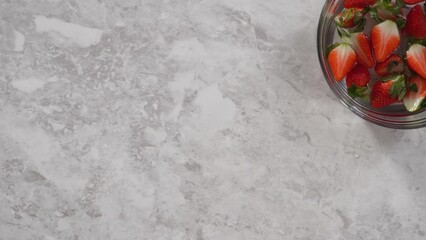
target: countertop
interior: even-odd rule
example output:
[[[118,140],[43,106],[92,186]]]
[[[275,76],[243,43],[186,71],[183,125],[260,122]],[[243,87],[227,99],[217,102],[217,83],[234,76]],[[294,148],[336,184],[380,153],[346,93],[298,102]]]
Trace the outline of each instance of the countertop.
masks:
[[[323,1],[313,0],[71,0],[1,0],[0,103],[0,240],[91,240],[95,239],[152,240],[274,239],[295,240],[412,240],[426,239],[426,163],[425,130],[400,131],[378,127],[355,116],[338,101],[323,79],[316,53],[316,27]]]

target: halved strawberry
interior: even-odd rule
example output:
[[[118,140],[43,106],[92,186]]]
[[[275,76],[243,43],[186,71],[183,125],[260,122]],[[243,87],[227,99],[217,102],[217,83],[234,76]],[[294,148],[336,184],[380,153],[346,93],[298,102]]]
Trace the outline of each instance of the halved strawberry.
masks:
[[[374,60],[370,41],[367,35],[361,32],[357,32],[359,33],[351,33],[350,35],[342,37],[343,42],[351,44],[352,47],[355,51],[357,55],[357,62],[369,68],[371,68],[374,64]]]
[[[407,36],[413,37],[416,38],[426,38],[426,18],[423,6],[419,5],[415,5],[408,14],[406,18],[406,24],[404,30]]]
[[[425,0],[404,0],[404,3],[409,5],[413,5],[424,1]]]
[[[399,75],[395,75],[387,77],[378,81],[373,85],[370,96],[371,102],[371,106],[374,108],[381,108],[402,100],[406,93],[405,79],[404,75],[400,74]]]
[[[363,16],[362,9],[356,8],[351,8],[347,9],[344,9],[336,16],[334,20],[337,25],[344,28],[351,28],[359,24],[363,21]]]
[[[407,61],[409,68],[421,76],[421,77],[426,78],[426,47],[422,45],[418,44],[412,44],[407,52]]]
[[[402,73],[404,70],[404,63],[402,59],[399,55],[395,54],[390,55],[385,61],[381,63],[377,63],[375,67],[375,71],[379,76],[384,77],[393,74],[398,73]]]
[[[399,46],[400,42],[400,36],[398,28],[395,22],[387,20],[383,22],[374,26],[371,32],[371,38],[375,56],[377,62],[381,62],[385,61],[388,56]]]
[[[352,69],[356,62],[356,54],[349,44],[343,43],[342,43],[334,46],[334,47],[330,52],[328,56],[328,60],[332,71],[336,81],[340,81],[344,79],[348,72]]]
[[[375,4],[376,0],[344,0],[344,7],[347,8],[364,8],[371,5]]]
[[[356,64],[354,68],[347,74],[346,79],[346,83],[348,91],[349,96],[353,98],[364,98],[369,95],[368,94],[368,88],[367,86],[370,81],[370,74],[368,68],[362,65],[358,64]]]
[[[426,79],[422,78],[419,76],[414,76],[409,80],[407,93],[403,100],[405,106],[407,110],[408,111],[413,112],[418,110],[422,107],[422,103],[423,103],[426,97]]]

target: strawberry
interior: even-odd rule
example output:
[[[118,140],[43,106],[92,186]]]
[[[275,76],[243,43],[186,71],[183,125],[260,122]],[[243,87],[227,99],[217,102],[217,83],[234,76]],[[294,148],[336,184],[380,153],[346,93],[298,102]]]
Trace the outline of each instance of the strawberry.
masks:
[[[406,18],[406,24],[404,29],[407,36],[413,37],[416,38],[426,38],[426,19],[423,7],[421,5],[417,5],[411,9]]]
[[[400,74],[391,76],[390,76],[378,81],[373,85],[370,96],[371,102],[371,106],[374,108],[379,108],[384,107],[399,101],[402,100],[406,92],[405,79],[404,75]]]
[[[418,110],[422,107],[424,100],[426,97],[426,79],[422,78],[419,76],[414,76],[409,80],[407,93],[403,100],[405,106],[407,110],[408,111],[413,112]]]
[[[361,23],[363,19],[363,16],[362,9],[356,8],[351,8],[347,9],[344,9],[336,16],[334,20],[337,25],[344,28],[351,28]]]
[[[375,56],[377,62],[381,62],[385,61],[388,56],[399,46],[400,42],[400,36],[398,28],[395,22],[387,20],[383,22],[374,26],[371,32],[371,38]]]
[[[369,12],[372,18],[378,23],[380,23],[387,20],[390,20],[396,23],[398,28],[402,28],[405,24],[406,21],[403,15],[403,9],[406,5],[400,0],[393,1],[389,0],[377,0],[377,3],[373,6],[371,7]]]
[[[413,5],[424,1],[425,0],[404,0],[404,3],[409,5]]]
[[[376,64],[375,69],[376,74],[382,77],[397,73],[402,73],[404,70],[404,63],[401,57],[395,54],[393,54],[387,58],[384,62]]]
[[[426,47],[422,45],[418,44],[412,44],[407,52],[407,61],[409,68],[421,76],[421,77],[426,78]]]
[[[354,68],[347,74],[346,81],[347,87],[349,88],[353,86],[362,87],[366,87],[370,80],[370,74],[368,68],[362,65],[358,64],[356,64]]]
[[[369,68],[371,68],[374,64],[374,60],[370,41],[367,35],[361,32],[357,32],[359,33],[352,33],[342,37],[343,42],[351,44],[352,47],[355,51],[357,55],[357,62]]]
[[[348,73],[346,79],[346,83],[348,91],[349,96],[353,98],[364,98],[368,96],[368,88],[367,86],[370,81],[370,74],[368,68],[362,65],[358,64],[356,64],[354,68]]]
[[[336,81],[340,81],[344,79],[348,72],[352,69],[356,62],[356,55],[355,51],[351,48],[349,44],[343,43],[335,45],[334,45],[328,56],[328,60],[332,71]]]
[[[377,0],[344,0],[344,7],[347,8],[364,8],[368,6],[374,5],[376,1]]]

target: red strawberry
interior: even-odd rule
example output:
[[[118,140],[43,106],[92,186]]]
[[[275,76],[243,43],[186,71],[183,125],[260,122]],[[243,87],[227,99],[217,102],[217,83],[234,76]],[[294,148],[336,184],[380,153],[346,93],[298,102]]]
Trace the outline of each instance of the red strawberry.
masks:
[[[395,54],[390,55],[385,61],[381,63],[377,63],[375,67],[375,71],[379,76],[383,77],[396,73],[402,73],[404,70],[404,63],[401,57]]]
[[[421,77],[426,78],[426,47],[419,44],[412,44],[407,52],[407,61],[409,68],[421,76]]]
[[[355,51],[351,48],[349,44],[341,43],[343,44],[339,44],[331,50],[328,56],[328,60],[332,71],[336,81],[340,81],[344,79],[348,72],[352,69],[356,62],[356,55]]]
[[[413,112],[418,110],[421,108],[425,98],[426,98],[426,80],[422,78],[419,76],[414,76],[409,80],[407,93],[403,100],[405,106],[407,110],[408,111]]]
[[[406,18],[405,32],[408,36],[418,38],[426,38],[426,19],[424,11],[422,6],[420,5],[416,5],[415,7],[411,9]]]
[[[368,6],[374,5],[376,1],[377,0],[344,0],[344,7],[347,8],[364,8]]]
[[[404,75],[394,75],[378,81],[374,84],[372,89],[370,97],[371,101],[371,106],[374,108],[379,108],[384,107],[399,101],[402,100],[406,92],[405,79]]]
[[[349,96],[353,98],[364,98],[368,97],[368,88],[367,86],[370,81],[370,74],[368,68],[362,65],[358,64],[348,73],[348,74],[346,78],[346,83]]]
[[[344,28],[351,28],[361,23],[363,16],[362,9],[354,8],[351,8],[347,9],[343,9],[342,12],[337,15],[334,20],[337,25]]]
[[[388,56],[399,46],[400,42],[400,36],[398,28],[395,22],[387,20],[383,22],[374,26],[371,32],[371,38],[375,56],[377,62],[381,62],[385,61]]]
[[[425,0],[404,0],[404,3],[409,5],[413,5],[424,1]]]
[[[370,74],[368,68],[362,65],[358,64],[356,64],[354,68],[348,73],[346,79],[346,83],[348,88],[352,87],[353,85],[359,87],[366,87],[370,80]]]
[[[352,47],[355,51],[357,55],[357,62],[369,68],[371,68],[374,64],[374,60],[372,52],[371,44],[369,39],[368,36],[361,32],[357,33],[353,33],[348,36],[343,36],[342,39],[345,42],[351,44]]]

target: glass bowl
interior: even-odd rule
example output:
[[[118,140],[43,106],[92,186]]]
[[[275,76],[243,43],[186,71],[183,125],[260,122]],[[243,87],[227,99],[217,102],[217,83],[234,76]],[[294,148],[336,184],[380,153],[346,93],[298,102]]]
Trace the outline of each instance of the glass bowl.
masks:
[[[349,96],[347,92],[345,81],[337,82],[334,78],[326,56],[327,47],[334,42],[337,42],[338,37],[335,32],[335,25],[333,21],[335,16],[343,9],[343,0],[326,0],[325,4],[321,13],[317,33],[317,47],[320,63],[326,80],[329,86],[334,93],[347,108],[360,117],[375,124],[386,127],[396,129],[412,129],[424,127],[426,126],[426,111],[422,111],[413,113],[406,111],[402,103],[394,104],[384,108],[378,109],[372,108],[369,103],[362,100],[354,99]]]

